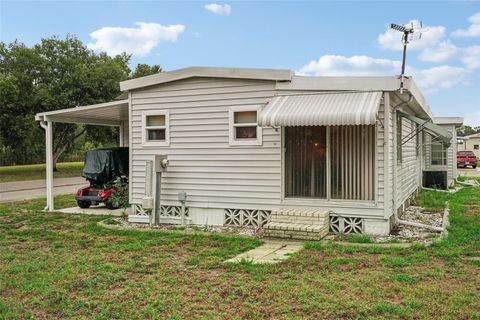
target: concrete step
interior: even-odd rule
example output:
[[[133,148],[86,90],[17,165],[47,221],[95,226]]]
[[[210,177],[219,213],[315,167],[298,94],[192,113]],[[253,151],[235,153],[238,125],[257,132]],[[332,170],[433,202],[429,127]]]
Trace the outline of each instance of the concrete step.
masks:
[[[301,208],[282,208],[272,211],[270,220],[264,227],[266,237],[306,240],[320,240],[328,234],[329,230],[329,215],[328,211],[317,210],[308,208],[305,209]]]

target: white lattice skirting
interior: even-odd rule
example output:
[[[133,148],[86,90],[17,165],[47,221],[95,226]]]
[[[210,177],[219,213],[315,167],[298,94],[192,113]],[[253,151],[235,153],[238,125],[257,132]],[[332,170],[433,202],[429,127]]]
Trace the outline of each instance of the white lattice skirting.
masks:
[[[269,220],[271,211],[267,210],[260,210],[238,209],[224,209],[225,217],[224,226],[250,227],[263,227]]]
[[[161,216],[172,217],[180,217],[182,208],[181,206],[161,206],[160,214]],[[189,208],[187,207],[185,207],[185,216],[188,217],[189,217]]]
[[[362,218],[354,217],[342,217],[331,215],[330,218],[330,231],[335,233],[354,234],[359,234],[364,233],[364,221]]]
[[[133,215],[144,216],[149,216],[151,212],[151,210],[149,209],[144,209],[142,205],[138,204],[134,204],[133,203],[132,208]]]
[[[181,213],[181,206],[170,206],[164,205],[162,206],[161,207],[160,214],[161,216],[170,217],[180,217]],[[149,216],[152,210],[148,209],[144,209],[141,205],[137,204],[133,204],[132,206],[134,215],[145,216]],[[189,215],[189,209],[187,206],[185,209],[185,214],[187,218]]]

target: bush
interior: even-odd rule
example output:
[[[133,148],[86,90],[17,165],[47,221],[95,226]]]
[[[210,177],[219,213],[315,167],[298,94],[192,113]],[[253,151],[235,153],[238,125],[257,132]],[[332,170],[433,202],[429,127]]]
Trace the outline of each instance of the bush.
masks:
[[[115,207],[126,209],[129,205],[129,195],[128,182],[118,177],[115,181],[113,186],[116,190],[116,191],[112,193],[109,199]]]

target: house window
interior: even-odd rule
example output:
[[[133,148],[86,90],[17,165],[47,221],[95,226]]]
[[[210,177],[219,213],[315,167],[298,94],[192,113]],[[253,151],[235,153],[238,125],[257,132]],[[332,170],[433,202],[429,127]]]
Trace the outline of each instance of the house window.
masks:
[[[402,115],[397,113],[396,120],[396,139],[397,144],[396,149],[397,147],[397,163],[402,163],[403,161],[403,156],[402,151],[403,153],[402,146],[402,141],[403,137],[402,132],[403,128],[402,127],[403,123],[402,119],[403,119]]]
[[[262,128],[257,125],[257,119],[258,107],[238,107],[230,109],[229,114],[229,141],[230,145],[262,145]]]
[[[327,194],[327,171],[326,158],[327,154],[326,147],[326,127],[322,126],[301,126],[297,127],[285,127],[285,197],[294,197],[326,198]]]
[[[447,150],[444,145],[442,141],[436,141],[431,143],[431,164],[434,165],[446,165],[447,159]]]
[[[473,146],[474,151],[475,150],[479,150],[480,149],[479,145],[480,147],[480,145],[476,144]]]
[[[142,113],[142,144],[146,146],[169,146],[169,115],[167,111],[146,111]]]

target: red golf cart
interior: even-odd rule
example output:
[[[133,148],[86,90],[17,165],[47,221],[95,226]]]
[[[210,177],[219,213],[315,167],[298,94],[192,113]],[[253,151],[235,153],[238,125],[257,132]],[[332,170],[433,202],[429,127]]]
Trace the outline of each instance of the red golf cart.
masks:
[[[93,205],[104,203],[108,209],[117,209],[116,204],[112,201],[111,196],[116,190],[114,185],[116,180],[120,179],[122,183],[128,183],[129,163],[128,164],[129,153],[127,147],[117,147],[113,148],[102,148],[86,151],[84,167],[82,171],[82,175],[90,184],[89,186],[78,190],[75,198],[80,208],[88,208]]]

